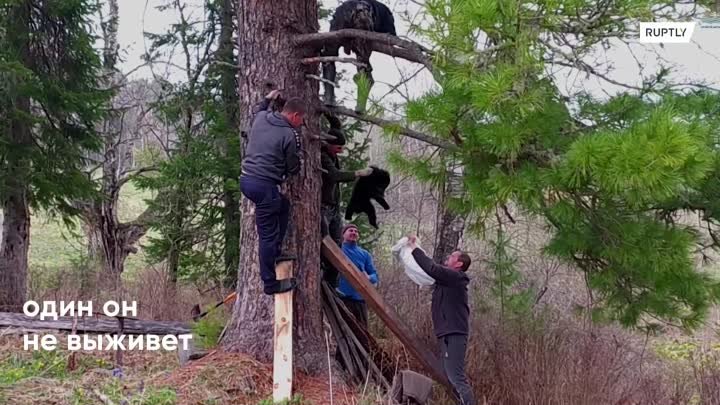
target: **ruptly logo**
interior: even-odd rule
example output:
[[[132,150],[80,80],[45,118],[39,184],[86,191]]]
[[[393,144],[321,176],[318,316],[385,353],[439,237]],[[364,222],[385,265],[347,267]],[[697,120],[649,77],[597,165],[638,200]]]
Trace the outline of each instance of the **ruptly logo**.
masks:
[[[640,22],[640,42],[645,43],[689,43],[691,39],[696,23],[694,22]]]

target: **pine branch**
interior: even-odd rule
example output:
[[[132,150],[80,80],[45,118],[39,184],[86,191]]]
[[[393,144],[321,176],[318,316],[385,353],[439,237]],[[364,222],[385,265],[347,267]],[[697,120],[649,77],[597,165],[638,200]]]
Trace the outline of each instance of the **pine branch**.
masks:
[[[431,55],[433,54],[431,50],[415,42],[392,35],[357,29],[343,29],[336,31],[298,35],[294,37],[294,43],[299,46],[306,45],[325,45],[329,43],[337,43],[344,39],[363,39],[375,42],[388,44],[408,49],[413,49]]]
[[[316,75],[310,74],[306,74],[305,76],[306,78],[316,80],[320,82],[329,84],[336,88],[340,88],[338,84],[334,82]]]
[[[330,56],[321,56],[317,57],[311,57],[302,59],[300,63],[307,64],[314,64],[328,62],[332,62],[349,63],[355,65],[359,67],[364,67],[368,66],[365,63],[361,62],[355,58],[340,57]]]
[[[399,125],[399,122],[387,120],[381,118],[364,115],[347,108],[335,106],[323,106],[321,109],[322,112],[327,112],[339,114],[357,119],[358,120],[374,124],[384,128],[387,127],[399,127],[399,133],[407,137],[422,141],[427,143],[444,149],[453,150],[457,149],[457,146],[445,140],[434,137]]]
[[[314,46],[321,47],[331,44],[340,44],[343,40],[358,39],[363,39],[371,42],[373,50],[395,57],[399,57],[407,60],[425,65],[432,71],[432,63],[431,61],[432,51],[415,42],[387,34],[382,34],[369,31],[354,29],[345,29],[337,31],[298,35],[293,38],[295,46]]]

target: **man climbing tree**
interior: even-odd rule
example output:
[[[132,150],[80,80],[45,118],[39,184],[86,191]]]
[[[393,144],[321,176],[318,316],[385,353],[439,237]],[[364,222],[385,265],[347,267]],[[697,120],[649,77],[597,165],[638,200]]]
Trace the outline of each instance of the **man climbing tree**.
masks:
[[[243,55],[238,60],[241,129],[249,132],[252,116],[251,107],[266,95],[265,83],[272,82],[285,93],[305,100],[308,110],[305,133],[318,133],[318,84],[306,78],[306,74],[315,74],[317,68],[300,64],[301,58],[314,56],[313,49],[294,46],[292,39],[295,35],[318,32],[318,5],[316,0],[296,0],[278,8],[270,2],[257,0],[238,0],[238,46]],[[306,142],[304,161],[300,173],[289,181],[284,192],[293,207],[288,231],[285,237],[287,252],[296,256],[295,271],[299,287],[294,291],[295,325],[293,344],[295,348],[295,365],[316,371],[322,370],[324,350],[320,344],[322,330],[319,294],[320,242],[318,230],[320,226],[320,175],[319,142]],[[241,258],[238,277],[238,299],[234,308],[233,317],[222,342],[225,348],[247,353],[265,362],[272,361],[272,297],[263,293],[257,256],[253,254],[244,254]],[[243,252],[256,252],[258,248],[256,225],[252,213],[253,203],[243,198],[241,244]]]

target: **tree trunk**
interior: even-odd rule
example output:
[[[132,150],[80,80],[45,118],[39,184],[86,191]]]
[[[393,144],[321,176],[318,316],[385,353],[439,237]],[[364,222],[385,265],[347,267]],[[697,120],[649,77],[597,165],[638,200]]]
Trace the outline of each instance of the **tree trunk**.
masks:
[[[101,261],[104,271],[110,278],[114,289],[120,289],[121,276],[124,271],[124,263],[130,253],[135,253],[134,244],[143,236],[147,228],[143,223],[122,224],[118,217],[118,204],[120,191],[124,181],[123,177],[125,157],[123,150],[123,119],[119,108],[113,108],[103,125],[104,141],[104,149],[102,171],[102,198],[86,205],[84,216],[88,241],[89,253],[93,253]],[[122,86],[122,78],[116,67],[119,49],[117,38],[119,22],[119,9],[118,0],[108,0],[109,13],[106,20],[101,21],[104,45],[103,54],[103,71],[106,87],[111,88]]]
[[[180,245],[182,242],[184,214],[185,210],[181,205],[179,193],[175,190],[171,195],[175,203],[174,215],[171,222],[171,228],[167,235],[171,241],[171,245],[167,254],[167,270],[170,277],[171,284],[176,285],[179,276],[180,256],[182,248]]]
[[[0,242],[0,311],[21,311],[26,298],[26,284],[28,265],[28,254],[30,231],[30,216],[28,206],[30,160],[24,154],[32,145],[32,136],[29,124],[25,119],[16,116],[10,119],[9,138],[12,147],[21,153],[15,156],[8,156],[5,189],[0,197],[3,211],[2,238]],[[30,56],[29,40],[30,4],[20,3],[14,7],[13,13],[15,26],[8,29],[8,35],[15,36],[11,42],[17,46],[15,50],[20,54],[24,65],[30,69],[33,62]],[[17,111],[30,115],[30,99],[26,97],[18,97],[14,102]]]
[[[295,0],[278,7],[266,0],[238,0],[239,74],[240,113],[242,128],[249,131],[252,105],[264,97],[266,82],[271,82],[282,89],[284,98],[300,97],[306,100],[310,110],[306,119],[305,135],[319,132],[318,105],[318,83],[304,78],[307,73],[317,74],[317,66],[304,67],[298,59],[317,55],[317,51],[294,48],[291,40],[294,35],[318,32],[318,5],[316,0]],[[293,270],[300,284],[294,293],[294,317],[293,345],[297,367],[312,373],[325,372],[325,350],[322,338],[320,287],[320,236],[319,213],[320,180],[319,143],[309,141],[306,135],[303,142],[305,152],[303,166],[300,174],[291,178],[285,190],[292,206],[291,222],[286,239],[287,249],[298,257]],[[264,362],[271,362],[273,350],[273,299],[263,293],[258,264],[258,245],[254,215],[254,205],[243,197],[242,204],[241,260],[238,278],[238,298],[223,343],[226,349],[247,353]]]
[[[26,196],[27,190],[25,184],[19,182],[4,195],[2,207],[4,214],[2,238],[1,244],[2,252],[0,259],[0,311],[21,312],[26,296],[26,283],[28,264],[29,232],[30,228],[30,218]],[[7,174],[14,178],[12,172]]]
[[[465,228],[465,215],[452,209],[451,202],[454,199],[462,198],[463,194],[462,173],[462,167],[457,164],[452,158],[447,169],[446,179],[444,183],[438,203],[435,248],[433,254],[433,260],[439,263],[443,263],[450,254],[457,249]]]
[[[237,279],[237,271],[239,264],[241,222],[238,184],[240,172],[241,151],[239,139],[236,135],[236,131],[226,131],[223,135],[222,140],[226,171],[223,181],[224,223],[224,245],[225,287],[235,288]],[[237,84],[234,66],[237,62],[234,56],[233,32],[235,27],[233,15],[235,10],[234,4],[235,0],[223,0],[222,11],[221,29],[218,53],[218,59],[228,64],[220,67],[220,82],[225,120],[229,128],[238,128],[238,114],[239,102],[237,92]]]

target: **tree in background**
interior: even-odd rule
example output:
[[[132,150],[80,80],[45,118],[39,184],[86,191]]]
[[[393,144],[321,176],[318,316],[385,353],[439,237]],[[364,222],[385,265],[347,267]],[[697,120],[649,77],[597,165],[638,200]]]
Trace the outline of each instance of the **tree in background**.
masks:
[[[686,85],[684,93],[668,79],[666,68],[640,85],[619,83],[629,91],[608,100],[595,100],[583,92],[566,95],[558,88],[548,66],[568,66],[611,83],[618,83],[604,74],[600,66],[585,60],[592,50],[615,39],[625,40],[640,21],[666,17],[683,18],[670,2],[623,1],[619,2],[569,1],[482,1],[430,0],[424,4],[429,23],[418,30],[434,47],[432,71],[439,87],[407,105],[408,122],[434,136],[435,143],[453,154],[440,154],[428,164],[393,156],[397,166],[424,173],[427,181],[444,173],[450,155],[461,161],[467,198],[458,210],[471,215],[475,229],[481,229],[486,219],[499,209],[512,221],[509,204],[520,213],[545,220],[552,236],[545,251],[574,264],[585,276],[594,304],[589,309],[596,319],[615,320],[627,326],[655,326],[655,320],[687,327],[699,326],[709,306],[720,297],[718,281],[693,266],[693,249],[704,243],[697,230],[670,219],[688,209],[701,212],[713,237],[715,220],[710,186],[717,182],[717,91]],[[396,126],[389,126],[391,132],[403,131]]]
[[[136,244],[148,229],[148,212],[142,213],[133,221],[124,223],[119,220],[118,209],[121,190],[135,176],[152,169],[149,167],[133,168],[131,163],[133,134],[129,134],[130,122],[129,111],[136,108],[133,104],[139,101],[127,98],[132,86],[118,68],[120,46],[118,42],[119,5],[117,0],[109,0],[104,4],[99,4],[97,9],[102,35],[102,88],[114,91],[115,96],[111,102],[104,120],[96,127],[102,139],[102,148],[99,154],[91,154],[90,159],[97,158],[89,165],[88,176],[96,182],[97,193],[93,199],[73,202],[81,214],[89,247],[88,251],[90,262],[101,266],[105,274],[110,277],[114,289],[119,290],[121,286],[121,276],[124,270],[125,261],[129,254],[137,252]],[[103,12],[106,4],[107,15]]]
[[[0,133],[0,199],[4,216],[0,253],[0,310],[19,311],[25,301],[30,223],[30,209],[43,209],[67,219],[78,213],[72,202],[78,199],[88,200],[94,196],[92,182],[82,173],[88,162],[85,157],[88,150],[98,150],[101,144],[94,127],[102,117],[110,93],[100,87],[101,60],[94,48],[89,20],[95,8],[88,0],[5,0],[0,2]]]
[[[239,254],[239,170],[241,158],[237,119],[239,106],[236,88],[236,56],[233,50],[234,14],[234,2],[226,0],[206,1],[203,5],[204,14],[201,20],[191,21],[185,2],[172,0],[159,8],[163,10],[173,9],[180,14],[180,21],[165,34],[148,36],[153,42],[148,59],[155,63],[163,63],[161,57],[172,54],[175,49],[180,49],[184,59],[185,80],[175,84],[164,82],[165,89],[164,96],[155,106],[164,123],[177,135],[177,140],[168,148],[166,157],[159,165],[159,174],[138,179],[139,187],[156,191],[157,197],[148,202],[153,214],[151,226],[160,236],[151,237],[147,251],[152,262],[166,262],[172,281],[183,279],[202,282],[213,282],[230,287],[235,284]]]

